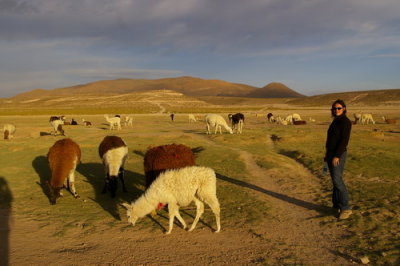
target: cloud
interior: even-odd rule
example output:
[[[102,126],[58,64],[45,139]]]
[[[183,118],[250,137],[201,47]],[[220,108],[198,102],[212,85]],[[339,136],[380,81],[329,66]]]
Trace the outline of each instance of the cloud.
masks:
[[[97,38],[99,44],[140,47],[146,45],[150,47],[167,46],[177,50],[181,49],[190,50],[207,49],[214,53],[245,52],[316,44],[322,44],[345,39],[355,35],[362,37],[370,35],[398,35],[398,30],[400,6],[396,0],[385,0],[372,2],[355,0],[351,1],[345,0],[330,1],[324,0],[271,0],[267,1],[253,0],[222,0],[218,1],[210,0],[138,0],[134,1],[118,0],[111,1],[101,0],[71,1],[52,0],[20,1],[6,0],[7,6],[0,20],[0,28],[0,34],[11,39],[34,39]],[[29,2],[29,14],[21,10],[28,10]]]

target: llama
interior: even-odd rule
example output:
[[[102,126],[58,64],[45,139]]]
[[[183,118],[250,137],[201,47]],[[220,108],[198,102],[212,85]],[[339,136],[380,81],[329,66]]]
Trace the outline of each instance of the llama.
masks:
[[[294,121],[302,120],[299,114],[295,113],[292,114],[287,116],[285,119],[288,123],[293,124],[293,120]]]
[[[360,122],[362,115],[363,114],[358,113],[354,113],[353,115],[355,120],[354,123],[355,124],[357,124],[359,120]]]
[[[375,124],[375,121],[373,119],[372,114],[362,114],[361,117],[361,121],[360,119],[361,124],[369,124],[369,122],[372,122],[370,123]]]
[[[233,123],[232,122],[232,117],[233,115],[232,114],[228,114],[228,118],[229,122]]]
[[[113,130],[115,126],[117,126],[117,130],[121,130],[121,122],[120,124],[121,118],[119,116],[115,116],[110,118],[106,113],[104,116],[107,122],[109,123],[110,127],[110,128],[108,129]]]
[[[65,121],[65,116],[63,115],[61,116],[51,116],[49,120],[49,122],[51,122],[55,120],[60,120]]]
[[[11,124],[5,124],[3,128],[4,134],[4,139],[7,140],[8,140],[14,137],[14,132],[15,134],[16,129],[15,125]]]
[[[54,144],[49,150],[47,156],[48,161],[51,172],[51,180],[49,184],[47,181],[50,191],[50,200],[51,204],[56,204],[57,199],[63,195],[61,189],[65,187],[68,188],[75,198],[78,198],[79,196],[75,188],[75,172],[76,166],[80,163],[81,155],[81,151],[79,145],[69,138],[65,138],[57,141]]]
[[[382,118],[385,123],[390,124],[396,124],[396,119],[389,119],[384,116]]]
[[[175,117],[174,113],[171,113],[170,116],[171,121],[173,122],[174,120],[174,115]]]
[[[124,177],[124,165],[127,158],[128,148],[126,144],[120,137],[116,136],[106,136],[100,144],[98,149],[99,155],[105,167],[105,184],[102,192],[103,194],[110,190],[112,199],[116,196],[116,192],[118,184],[118,176],[120,179],[122,184],[123,192],[128,192],[125,186]]]
[[[133,118],[130,116],[126,116],[125,119],[125,127],[129,126],[132,127],[133,127]]]
[[[146,189],[150,187],[154,180],[158,177],[160,173],[164,172],[170,169],[176,169],[195,165],[195,157],[191,149],[185,145],[179,144],[168,144],[170,145],[165,145],[153,147],[148,149],[144,156],[144,162],[145,184]],[[152,212],[153,217],[156,215],[156,211]],[[162,205],[159,206],[161,209]]]
[[[204,211],[204,202],[209,205],[215,216],[217,228],[215,232],[219,232],[221,228],[220,223],[220,207],[216,192],[216,173],[210,168],[198,166],[191,166],[179,169],[169,170],[161,174],[146,191],[144,194],[131,204],[123,203],[123,205],[127,210],[128,222],[134,225],[138,219],[143,217],[151,212],[159,203],[168,204],[169,218],[169,228],[166,234],[170,234],[172,230],[175,216],[180,222],[185,230],[186,228],[186,223],[180,215],[179,210],[180,206],[187,206],[194,200],[196,207],[196,216],[189,230],[192,231],[195,227]]]
[[[232,130],[236,129],[236,133],[240,133],[241,135],[244,121],[244,115],[241,113],[237,113],[233,115],[232,116],[231,120],[232,126]]]
[[[63,136],[65,136],[65,132],[62,127],[63,123],[64,125],[64,120],[60,119],[53,119],[55,120],[50,120],[50,123],[52,127],[51,136],[54,132],[54,136],[58,135],[56,134],[58,133]]]
[[[217,134],[218,128],[220,132],[221,135],[222,133],[221,126],[222,126],[231,134],[233,134],[233,132],[231,128],[229,127],[224,119],[221,115],[213,114],[207,114],[205,118],[206,122],[207,130],[207,134],[211,134],[210,127],[215,127],[215,131],[214,134]]]
[[[197,122],[196,117],[192,114],[188,114],[189,123],[193,122]]]
[[[86,121],[83,117],[82,119],[82,123],[87,127],[92,125],[93,124],[89,121]]]
[[[73,117],[71,120],[71,125],[78,125],[77,121],[76,120],[75,121]]]
[[[149,148],[144,156],[144,171],[146,179],[146,188],[148,188],[157,177],[163,172],[170,169],[175,169],[195,165],[195,156],[190,148],[182,144],[171,144],[167,145],[163,145]]]
[[[288,124],[288,121],[284,119],[282,119],[279,115],[276,119],[276,122],[277,124],[286,125]]]
[[[268,113],[267,116],[267,120],[271,123],[272,123],[276,122],[276,120],[273,115],[272,113]]]

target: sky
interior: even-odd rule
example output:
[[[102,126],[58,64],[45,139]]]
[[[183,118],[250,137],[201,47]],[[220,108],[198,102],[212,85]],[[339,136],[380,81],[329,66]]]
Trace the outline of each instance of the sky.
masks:
[[[281,82],[301,94],[310,95],[349,91],[400,88],[400,0],[189,0],[0,0],[0,97],[8,97],[38,88],[49,89],[72,86],[102,80],[125,78],[155,79],[169,77],[189,76],[207,79],[216,79],[262,87],[271,82]]]

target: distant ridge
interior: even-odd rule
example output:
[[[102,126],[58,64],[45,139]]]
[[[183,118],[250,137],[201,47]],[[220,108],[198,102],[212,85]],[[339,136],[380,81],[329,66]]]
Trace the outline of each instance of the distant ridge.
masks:
[[[151,80],[145,79],[124,79],[96,81],[91,83],[49,90],[37,89],[29,92],[18,94],[10,99],[21,100],[44,97],[74,96],[83,95],[103,95],[110,94],[110,95],[131,93],[140,91],[159,90],[165,89],[182,93],[188,96],[222,96],[245,97],[253,97],[266,98],[271,97],[275,98],[302,97],[302,95],[288,88],[284,85],[280,83],[271,83],[263,88],[257,88],[246,84],[232,83],[220,80],[208,80],[192,77],[186,77],[168,78]]]
[[[285,85],[281,83],[276,82],[272,82],[261,88],[255,90],[251,92],[246,95],[247,97],[260,98],[296,98],[305,97],[305,96],[301,94],[296,92]]]
[[[333,93],[312,96],[304,98],[298,99],[292,99],[288,101],[288,103],[298,105],[306,106],[325,105],[330,106],[335,100],[340,99],[344,100],[347,106],[356,105],[368,105],[372,106],[377,105],[400,105],[400,89],[386,89],[384,90],[358,91],[349,92]]]

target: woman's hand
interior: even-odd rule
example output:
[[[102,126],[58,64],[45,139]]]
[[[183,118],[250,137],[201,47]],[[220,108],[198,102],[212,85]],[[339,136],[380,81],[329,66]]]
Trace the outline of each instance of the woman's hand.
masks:
[[[332,160],[332,165],[335,167],[339,165],[339,163],[340,159],[338,157],[334,157]]]

